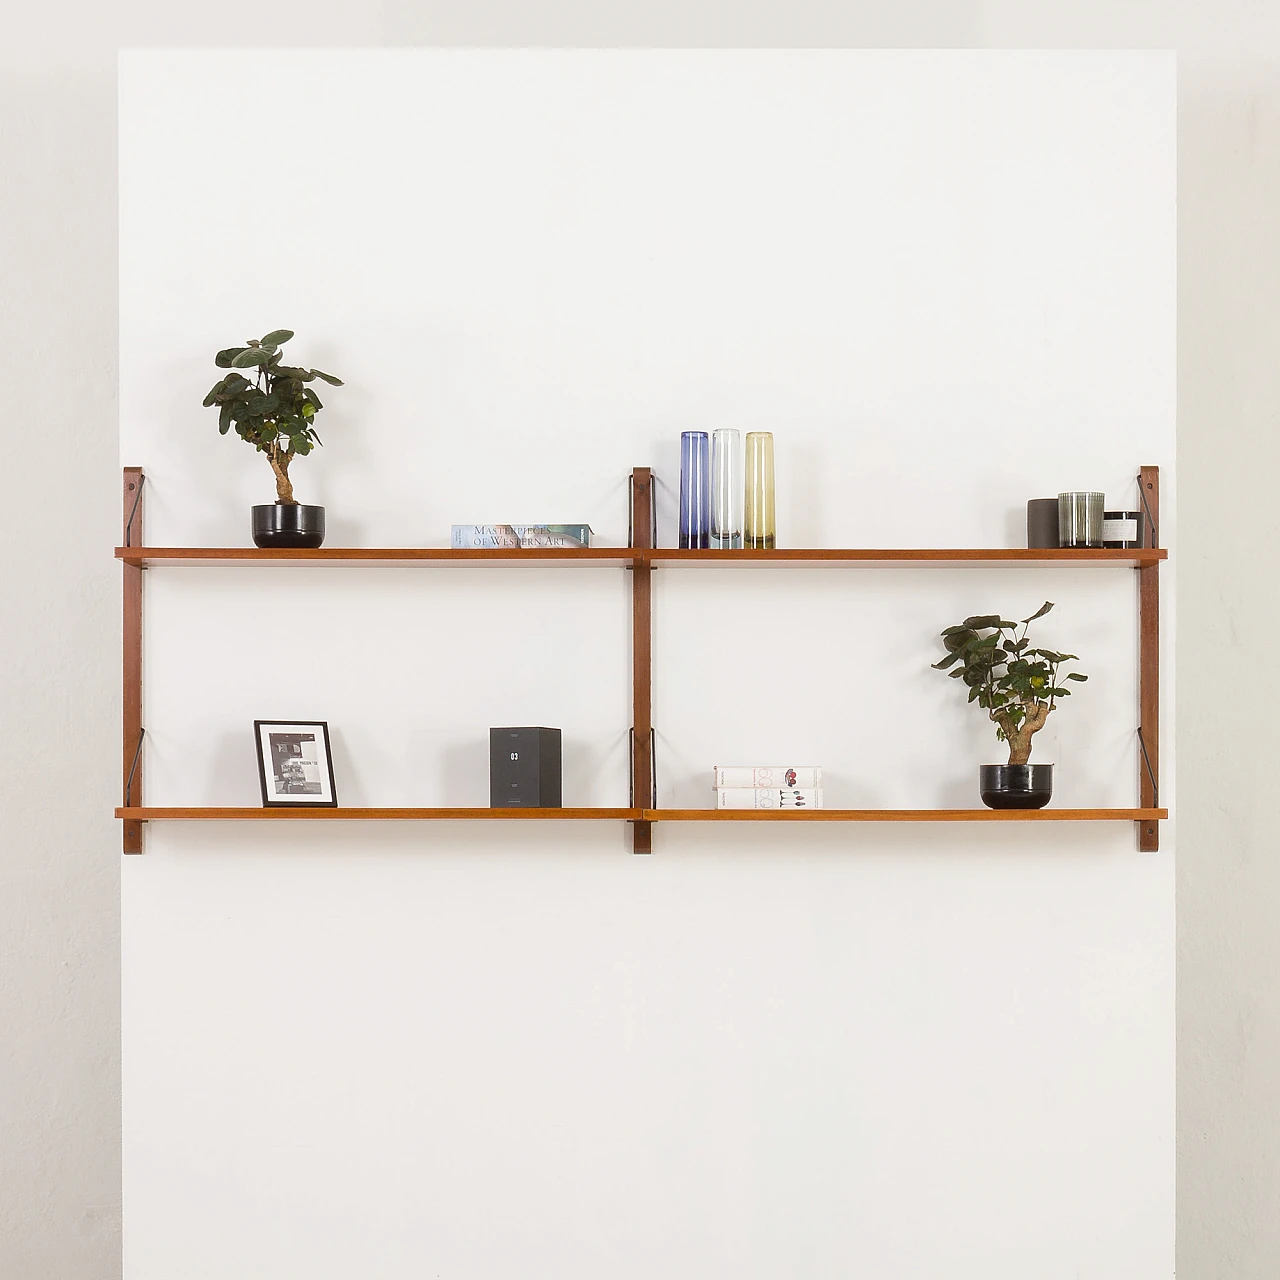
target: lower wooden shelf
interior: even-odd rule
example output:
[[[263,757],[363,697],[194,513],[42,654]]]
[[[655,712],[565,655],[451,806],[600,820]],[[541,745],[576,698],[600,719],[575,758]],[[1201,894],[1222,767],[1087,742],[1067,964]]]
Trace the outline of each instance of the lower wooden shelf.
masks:
[[[148,807],[117,808],[115,813],[118,818],[137,821],[176,820],[220,821],[225,820],[262,820],[279,821],[302,820],[381,820],[404,821],[440,820],[639,820],[642,816],[641,809],[621,808],[518,808],[450,807],[413,808],[365,807],[265,808],[259,807]]]
[[[192,820],[205,821],[250,820],[287,821],[297,820],[408,821],[541,820],[564,821],[601,820],[661,822],[666,821],[745,821],[889,823],[904,822],[1129,821],[1138,822],[1167,820],[1168,810],[1155,808],[1002,810],[979,809],[795,810],[753,810],[601,808],[387,808],[327,807],[303,808],[224,807],[123,807],[115,809],[115,817],[133,821]]]
[[[645,810],[642,817],[650,821],[768,821],[893,823],[900,822],[1113,821],[1157,821],[1169,817],[1165,809],[1075,809],[995,810],[983,809],[865,810],[816,809],[800,810],[737,810],[669,809]]]

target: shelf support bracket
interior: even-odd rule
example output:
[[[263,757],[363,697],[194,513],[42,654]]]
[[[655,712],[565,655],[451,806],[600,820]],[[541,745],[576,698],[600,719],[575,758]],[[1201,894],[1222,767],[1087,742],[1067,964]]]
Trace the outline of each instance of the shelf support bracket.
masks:
[[[141,758],[141,754],[145,736],[145,728],[139,731],[137,744],[129,774],[125,783],[124,806],[127,808],[131,806],[132,787],[138,764]]]
[[[633,662],[633,697],[631,775],[632,808],[655,795],[654,744],[651,697],[652,618],[651,613],[651,563],[646,559],[637,556],[632,564]],[[638,467],[633,469],[630,488],[631,528],[630,544],[633,549],[648,549],[656,545],[656,523],[651,468]],[[652,853],[652,823],[638,818],[632,822],[632,852],[638,854]],[[648,743],[649,750],[636,750],[638,743]]]
[[[1139,601],[1139,740],[1142,757],[1139,780],[1140,804],[1143,809],[1159,808],[1160,625],[1160,567],[1157,561],[1138,567]],[[1140,500],[1145,514],[1143,544],[1145,548],[1157,548],[1160,516],[1159,467],[1142,466],[1138,476]],[[1137,824],[1139,849],[1143,852],[1156,852],[1159,848],[1159,823],[1155,820],[1143,820]]]
[[[124,806],[131,808],[135,794],[140,807],[143,793],[142,650],[143,573],[141,563],[122,563],[123,581],[123,741],[122,774]],[[123,524],[122,544],[127,547],[143,546],[143,486],[146,481],[141,467],[125,467],[123,473]],[[122,849],[125,854],[140,854],[143,850],[142,821],[127,819],[123,821]]]
[[[1137,733],[1147,777],[1151,785],[1154,807],[1159,807],[1159,794],[1158,781],[1150,758],[1142,728],[1139,725]]]
[[[629,734],[629,748],[630,808],[657,808],[656,757],[656,732],[651,725],[649,745],[651,790],[647,801],[642,804],[637,800],[636,785],[635,750],[635,731],[633,726]]]

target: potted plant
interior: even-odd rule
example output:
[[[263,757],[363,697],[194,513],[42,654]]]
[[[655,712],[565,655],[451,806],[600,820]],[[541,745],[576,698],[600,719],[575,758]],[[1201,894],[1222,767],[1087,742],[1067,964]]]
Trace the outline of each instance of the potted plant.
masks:
[[[324,406],[310,384],[317,378],[336,386],[343,385],[341,379],[318,370],[283,365],[281,347],[295,335],[281,328],[243,346],[220,350],[215,357],[216,367],[230,370],[205,396],[203,406],[219,408],[219,432],[225,436],[233,426],[238,436],[266,456],[276,479],[277,502],[252,507],[252,537],[258,547],[319,547],[325,538],[325,507],[299,504],[295,499],[288,469],[296,456],[305,456],[322,443],[315,431],[314,418]],[[247,377],[240,370],[257,370]]]
[[[968,701],[985,710],[996,726],[996,737],[1010,746],[1007,765],[980,765],[980,794],[985,805],[997,809],[1044,808],[1052,796],[1052,764],[1029,764],[1033,736],[1043,728],[1060,700],[1071,694],[1064,681],[1086,682],[1088,676],[1075,672],[1060,674],[1063,664],[1079,660],[1075,655],[1032,646],[1028,637],[1029,625],[1049,612],[1054,605],[1047,601],[1036,613],[1016,624],[994,615],[972,616],[940,633],[948,654],[933,666],[958,679],[968,688]]]

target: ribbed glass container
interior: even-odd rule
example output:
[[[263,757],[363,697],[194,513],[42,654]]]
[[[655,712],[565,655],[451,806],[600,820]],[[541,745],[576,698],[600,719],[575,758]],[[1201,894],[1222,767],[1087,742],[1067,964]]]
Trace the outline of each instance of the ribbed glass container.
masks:
[[[713,431],[711,438],[711,517],[710,546],[714,549],[738,549],[742,547],[743,511],[743,461],[741,433],[735,429],[721,428]]]
[[[775,515],[774,442],[772,432],[749,432],[746,437],[745,452],[745,492],[743,538],[743,546],[748,549],[774,549],[776,544]]]
[[[711,499],[710,441],[708,433],[701,431],[685,431],[681,436],[680,502],[679,513],[679,547],[683,549],[704,549],[710,546]]]
[[[1105,504],[1105,496],[1102,492],[1070,491],[1058,494],[1059,512],[1059,541],[1062,548],[1102,547],[1103,543],[1103,524]]]

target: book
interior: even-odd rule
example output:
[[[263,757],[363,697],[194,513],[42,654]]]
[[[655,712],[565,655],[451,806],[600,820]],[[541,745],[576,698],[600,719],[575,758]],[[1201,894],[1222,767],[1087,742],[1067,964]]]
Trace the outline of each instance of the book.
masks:
[[[451,548],[489,548],[531,546],[591,546],[592,528],[584,523],[564,524],[455,524],[451,526]]]
[[[545,526],[529,527],[519,535],[520,545],[524,547],[558,547],[581,548],[589,545],[576,536]]]
[[[823,788],[767,788],[727,787],[715,790],[716,809],[744,810],[765,809],[819,809],[823,807]]]
[[[715,766],[713,787],[816,788],[822,787],[822,769],[817,766]]]
[[[451,547],[456,548],[481,548],[518,547],[521,543],[514,526],[503,524],[480,525],[452,525],[451,530]]]

